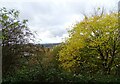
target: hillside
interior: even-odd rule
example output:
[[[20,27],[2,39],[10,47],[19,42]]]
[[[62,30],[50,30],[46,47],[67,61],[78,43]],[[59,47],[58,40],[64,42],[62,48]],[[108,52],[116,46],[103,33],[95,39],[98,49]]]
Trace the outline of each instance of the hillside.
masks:
[[[59,43],[48,43],[46,44],[40,44],[43,45],[44,47],[51,48],[55,46],[61,44]]]

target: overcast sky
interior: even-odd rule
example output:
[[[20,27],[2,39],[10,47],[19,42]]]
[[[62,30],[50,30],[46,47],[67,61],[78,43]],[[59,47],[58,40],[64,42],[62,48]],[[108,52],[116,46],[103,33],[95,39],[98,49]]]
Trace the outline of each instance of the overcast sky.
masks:
[[[28,19],[29,22],[28,25],[31,30],[37,32],[36,41],[38,43],[57,43],[61,42],[65,39],[64,38],[68,36],[67,30],[69,30],[73,24],[82,20],[83,18],[83,14],[90,14],[93,10],[94,8],[103,7],[108,11],[111,10],[116,10],[117,8],[117,4],[119,0],[31,0],[27,1],[23,0],[0,0],[0,7],[5,7],[9,9],[18,9],[16,10],[20,11],[20,19]],[[41,39],[41,41],[39,42],[39,39]]]

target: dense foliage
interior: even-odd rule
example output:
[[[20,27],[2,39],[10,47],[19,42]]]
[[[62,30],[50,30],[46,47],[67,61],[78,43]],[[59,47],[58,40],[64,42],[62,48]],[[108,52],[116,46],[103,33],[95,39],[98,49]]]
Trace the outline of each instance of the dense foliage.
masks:
[[[39,44],[29,43],[29,40],[32,39],[31,35],[33,35],[27,26],[27,20],[20,21],[18,17],[19,17],[19,12],[15,10],[7,10],[6,8],[2,8],[0,11],[0,24],[2,28],[2,36],[3,40],[2,44],[3,62],[3,83],[11,84],[14,83],[27,83],[31,84],[35,83],[46,82],[75,83],[79,82],[84,83],[94,83],[98,82],[107,83],[113,83],[120,82],[120,48],[119,33],[118,17],[117,13],[104,14],[96,15],[89,17],[85,16],[85,18],[80,22],[74,25],[73,29],[69,31],[69,37],[65,42],[50,48],[44,47],[45,46]]]
[[[0,11],[0,25],[2,29],[2,66],[3,64],[2,70],[3,68],[2,72],[3,70],[3,77],[10,72],[12,72],[10,71],[15,69],[12,67],[17,66],[18,63],[19,65],[18,60],[19,58],[24,55],[24,54],[20,51],[24,49],[23,43],[24,44],[28,43],[30,39],[29,39],[32,35],[31,31],[28,28],[26,22],[27,24],[27,20],[20,21],[18,15],[19,17],[19,12],[13,9],[14,10],[8,10],[5,8],[1,8]]]
[[[116,74],[117,72],[116,70],[119,66],[120,68],[120,43],[118,35],[119,34],[118,21],[118,15],[115,13],[110,13],[112,14],[96,15],[89,18],[87,17],[81,22],[76,24],[73,29],[69,32],[70,36],[70,38],[66,41],[66,45],[64,45],[62,49],[59,54],[60,54],[59,60],[61,61],[62,65],[61,65],[64,69],[77,73],[82,73],[83,70],[85,74],[85,72],[88,73],[95,73],[112,74]]]

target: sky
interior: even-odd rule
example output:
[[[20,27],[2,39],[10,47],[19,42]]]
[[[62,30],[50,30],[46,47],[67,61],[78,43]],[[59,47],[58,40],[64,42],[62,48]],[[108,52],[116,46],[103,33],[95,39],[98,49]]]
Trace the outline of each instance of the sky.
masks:
[[[76,23],[81,21],[84,17],[84,14],[88,15],[92,13],[93,13],[94,9],[100,7],[104,7],[106,11],[112,11],[117,9],[118,1],[120,0],[25,0],[0,0],[0,9],[1,7],[5,7],[8,9],[15,9],[19,11],[20,13],[20,19],[28,19],[28,26],[30,29],[32,31],[37,33],[35,42],[38,43],[59,43],[65,40],[66,37],[68,37],[68,33],[67,31],[71,29]]]

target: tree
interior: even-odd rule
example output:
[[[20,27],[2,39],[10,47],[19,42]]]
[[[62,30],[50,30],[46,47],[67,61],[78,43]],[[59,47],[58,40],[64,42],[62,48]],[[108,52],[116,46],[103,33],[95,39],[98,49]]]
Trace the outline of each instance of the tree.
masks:
[[[2,53],[3,69],[3,76],[5,73],[6,75],[8,71],[9,73],[11,69],[12,71],[13,66],[14,68],[15,66],[14,64],[18,63],[17,59],[20,58],[21,55],[23,55],[25,54],[22,54],[21,50],[24,48],[23,44],[27,44],[31,39],[33,35],[27,26],[27,21],[29,20],[22,20],[24,21],[19,20],[19,11],[14,10],[16,9],[8,10],[7,9],[3,7],[3,8],[0,9],[0,24],[2,28],[2,51],[3,55]]]
[[[79,23],[76,24],[73,28],[73,29],[69,31],[69,37],[66,41],[65,44],[62,49],[59,53],[59,60],[62,64],[61,65],[63,68],[68,70],[78,72],[85,71],[85,74],[87,69],[88,73],[95,72],[99,72],[101,69],[104,73],[105,74],[110,74],[111,70],[113,70],[117,67],[115,66],[120,66],[120,59],[119,61],[120,55],[120,45],[119,36],[118,29],[119,31],[118,22],[118,15],[117,13],[103,14],[104,13],[96,15],[89,17],[85,16],[85,19]]]

